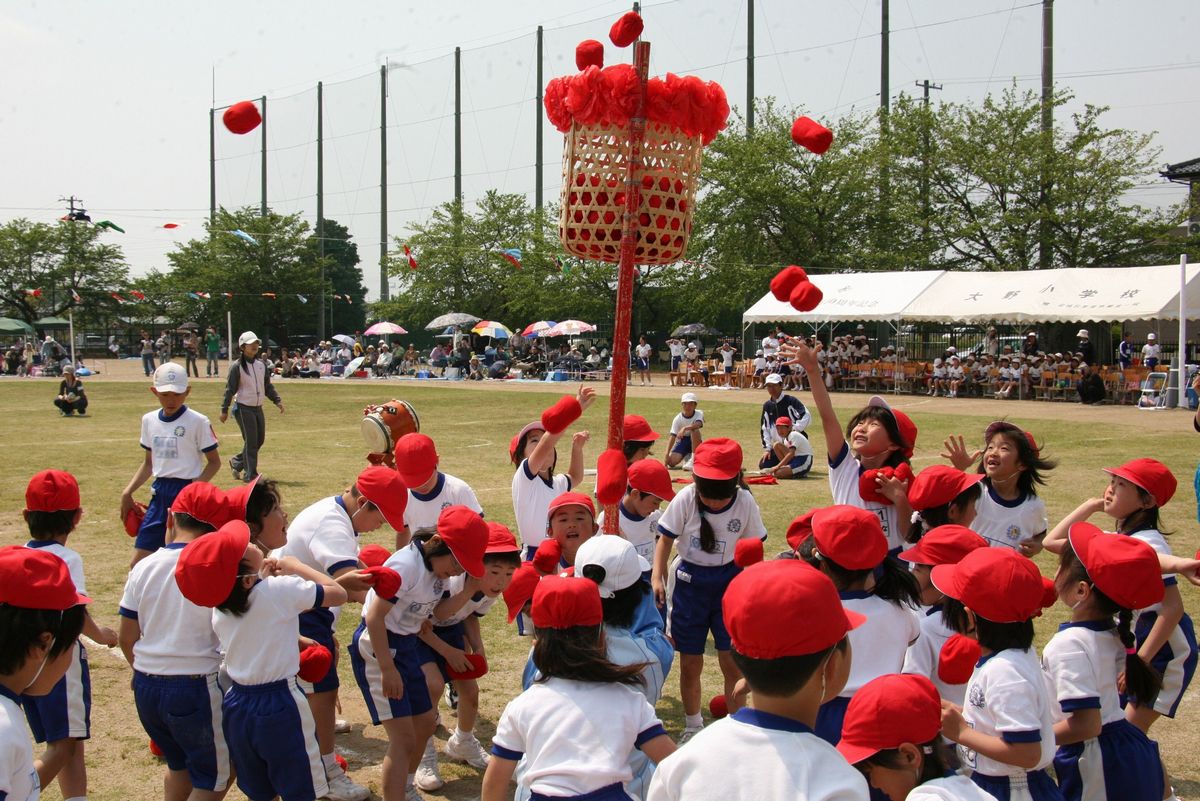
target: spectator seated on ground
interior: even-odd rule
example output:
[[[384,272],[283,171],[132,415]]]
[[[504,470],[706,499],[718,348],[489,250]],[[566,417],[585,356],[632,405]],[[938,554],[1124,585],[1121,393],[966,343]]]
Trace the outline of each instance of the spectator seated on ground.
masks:
[[[375,375],[380,376],[389,376],[393,371],[394,358],[389,346],[386,344],[380,345],[380,350],[375,363]]]
[[[429,359],[429,364],[434,368],[438,370],[438,375],[444,375],[444,371],[449,365],[449,360],[445,349],[438,343],[431,351]]]
[[[601,364],[601,357],[598,349],[594,346],[592,346],[584,360],[585,369],[590,371],[599,369]]]
[[[321,364],[320,360],[314,350],[310,349],[301,361],[299,373],[299,378],[319,378],[321,374],[320,370]]]
[[[478,356],[472,355],[469,361],[467,370],[465,372],[465,378],[469,380],[478,381],[484,380],[487,376],[486,369],[482,364]]]
[[[502,360],[495,361],[487,368],[488,378],[493,379],[500,379],[507,378],[509,367],[507,362]]]
[[[85,415],[88,404],[88,399],[85,393],[82,383],[77,380],[74,367],[69,364],[63,368],[63,378],[60,383],[58,393],[54,401],[62,416],[71,416],[75,414]]]
[[[1079,381],[1077,385],[1077,390],[1080,401],[1084,404],[1091,405],[1104,403],[1107,393],[1103,379],[1100,375],[1098,365],[1091,365],[1086,373]]]

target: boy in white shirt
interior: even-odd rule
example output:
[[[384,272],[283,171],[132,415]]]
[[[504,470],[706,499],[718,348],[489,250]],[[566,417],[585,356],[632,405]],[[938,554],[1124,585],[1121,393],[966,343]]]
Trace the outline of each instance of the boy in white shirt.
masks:
[[[439,458],[434,441],[425,434],[413,432],[405,435],[399,439],[393,451],[396,467],[401,480],[408,489],[408,503],[404,511],[403,526],[396,528],[396,549],[404,548],[411,539],[411,533],[418,530],[436,528],[438,518],[442,510],[452,505],[463,505],[483,516],[483,510],[472,488],[464,480],[439,471]]]
[[[801,432],[795,430],[790,417],[782,416],[775,420],[775,428],[780,440],[773,443],[771,450],[760,463],[759,467],[763,474],[770,474],[779,479],[801,478],[809,472],[813,463],[813,449],[807,437]]]
[[[681,397],[681,412],[675,416],[672,422],[664,460],[665,467],[671,468],[679,466],[689,459],[702,440],[700,430],[704,424],[704,413],[697,409],[698,398],[694,392],[686,392]]]

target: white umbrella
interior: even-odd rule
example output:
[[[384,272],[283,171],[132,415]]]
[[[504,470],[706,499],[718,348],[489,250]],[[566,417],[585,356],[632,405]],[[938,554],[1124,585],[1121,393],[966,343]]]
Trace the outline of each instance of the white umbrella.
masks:
[[[409,332],[399,325],[386,321],[382,321],[374,324],[365,330],[363,334],[370,335],[395,335],[406,334]]]
[[[559,323],[546,332],[545,336],[577,336],[581,334],[593,332],[596,330],[596,326],[582,321],[570,319]]]
[[[437,317],[425,326],[426,330],[434,330],[450,326],[454,326],[458,327],[472,325],[479,322],[481,318],[467,313],[455,313],[451,312]]]
[[[349,335],[341,334],[331,336],[333,340],[352,347],[355,343],[355,339]]]
[[[350,361],[345,367],[341,377],[344,379],[351,377],[359,368],[365,359],[365,356],[360,356]]]

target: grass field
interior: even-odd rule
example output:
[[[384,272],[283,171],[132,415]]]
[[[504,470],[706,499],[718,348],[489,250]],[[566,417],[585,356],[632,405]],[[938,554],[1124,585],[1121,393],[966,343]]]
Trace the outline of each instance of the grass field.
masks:
[[[470,482],[490,518],[513,525],[507,445],[511,435],[571,386],[370,382],[290,381],[277,384],[288,409],[286,416],[268,410],[268,440],[259,460],[262,473],[278,481],[291,516],[315,500],[342,490],[366,463],[358,428],[363,406],[397,397],[412,402],[421,417],[422,429],[438,443],[442,469]],[[146,381],[123,364],[109,376],[86,381],[92,405],[88,419],[62,419],[51,404],[57,383],[49,380],[19,379],[0,381],[0,412],[10,421],[0,442],[0,543],[23,543],[26,538],[20,514],[28,476],[45,467],[70,470],[79,478],[86,515],[68,544],[83,555],[94,617],[113,627],[132,545],[116,516],[120,492],[143,458],[137,443],[140,415],[156,406]],[[1153,456],[1171,466],[1181,488],[1163,514],[1176,554],[1192,554],[1200,543],[1190,482],[1200,439],[1192,430],[1190,413],[1140,412],[1130,407],[1085,408],[1069,404],[914,398],[899,401],[921,428],[913,465],[916,470],[938,461],[943,437],[958,432],[978,440],[986,423],[1004,416],[1034,432],[1046,456],[1060,461],[1043,493],[1053,523],[1084,499],[1101,493],[1107,481],[1100,468],[1140,456]],[[118,651],[89,647],[93,687],[92,738],[86,747],[92,801],[144,801],[161,797],[161,764],[151,756],[133,707],[129,669]],[[495,612],[482,621],[492,673],[483,678],[479,735],[486,745],[505,703],[520,691],[520,673],[529,645]],[[354,730],[339,737],[339,751],[349,760],[352,778],[378,792],[385,737],[370,721],[343,654],[340,662],[343,714]],[[783,550],[786,526],[796,514],[831,502],[822,458],[807,480],[753,488],[770,535],[767,552]],[[748,468],[757,459],[759,391],[700,391],[707,436],[731,436],[743,443]],[[1196,699],[1193,691],[1181,706],[1179,721],[1161,720],[1153,730],[1182,797],[1200,796]],[[629,392],[628,411],[646,416],[657,431],[665,432],[678,408],[678,389],[634,387]],[[225,460],[241,447],[235,423],[217,424],[222,381],[197,381],[189,404],[214,420]],[[443,764],[444,797],[452,800],[479,797],[479,774],[472,769]],[[608,404],[604,398],[579,423],[593,433],[586,453],[591,465],[604,446]],[[677,678],[672,676],[658,710],[673,733],[683,726]],[[1057,607],[1038,621],[1039,647],[1065,616]],[[865,402],[865,396],[841,394],[834,397],[843,420]],[[340,617],[339,639],[344,645],[359,620],[356,607]],[[720,686],[714,658],[705,679],[706,699]],[[362,541],[392,545],[390,529],[367,534]],[[1185,602],[1193,614],[1200,610],[1193,587],[1183,586]],[[809,429],[818,455],[825,451],[819,423]],[[1045,575],[1054,575],[1051,557],[1037,559]],[[215,481],[228,489],[233,479],[225,469]],[[43,791],[43,798],[60,799],[57,784]],[[451,713],[443,708],[443,720],[452,723]]]

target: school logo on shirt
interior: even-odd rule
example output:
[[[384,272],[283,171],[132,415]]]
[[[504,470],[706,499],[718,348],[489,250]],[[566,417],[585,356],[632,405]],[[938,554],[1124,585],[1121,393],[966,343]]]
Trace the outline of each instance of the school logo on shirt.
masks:
[[[1005,530],[1005,535],[1010,541],[1015,542],[1019,539],[1022,533],[1020,527],[1016,526],[1010,526]]]
[[[450,507],[452,505],[449,500],[445,501],[444,501],[440,508],[440,510],[444,510]]]
[[[727,530],[731,533],[738,533],[742,527],[742,521],[737,518],[733,518],[728,522],[727,526]]]
[[[968,699],[970,704],[974,707],[983,708],[985,704],[985,698],[983,690],[980,686],[976,685],[971,688]]]
[[[184,436],[186,432],[186,428],[182,425],[177,425],[174,429],[174,434],[177,436]]]

